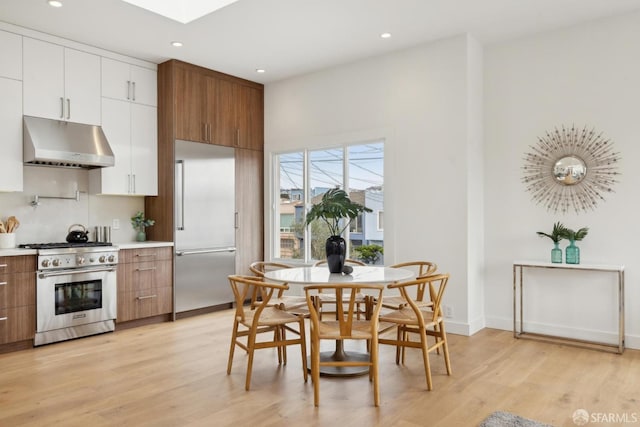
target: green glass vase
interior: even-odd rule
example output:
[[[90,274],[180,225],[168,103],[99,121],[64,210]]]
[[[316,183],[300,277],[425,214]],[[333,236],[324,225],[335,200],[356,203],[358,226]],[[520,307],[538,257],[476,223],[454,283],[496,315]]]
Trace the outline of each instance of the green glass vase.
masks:
[[[562,263],[562,249],[559,248],[559,242],[554,242],[554,247],[551,251],[551,262],[554,263]]]
[[[575,241],[571,239],[569,246],[566,247],[565,251],[565,255],[566,263],[569,264],[579,264],[580,262],[580,248],[575,245]]]

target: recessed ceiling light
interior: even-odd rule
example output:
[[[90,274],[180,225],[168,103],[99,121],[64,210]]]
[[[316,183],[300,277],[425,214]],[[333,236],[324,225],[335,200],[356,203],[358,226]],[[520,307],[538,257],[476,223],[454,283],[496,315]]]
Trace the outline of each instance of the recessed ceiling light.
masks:
[[[266,71],[265,69],[259,68],[255,70],[257,71],[255,72],[260,73],[265,73]]]
[[[386,39],[386,38],[390,38],[391,37],[391,33],[385,32],[380,35],[380,37]]]
[[[48,4],[53,7],[59,8],[60,7],[63,5],[61,1],[53,0],[48,0]]]
[[[172,46],[177,47],[182,47],[183,45],[183,43],[179,41],[172,41],[171,44]]]

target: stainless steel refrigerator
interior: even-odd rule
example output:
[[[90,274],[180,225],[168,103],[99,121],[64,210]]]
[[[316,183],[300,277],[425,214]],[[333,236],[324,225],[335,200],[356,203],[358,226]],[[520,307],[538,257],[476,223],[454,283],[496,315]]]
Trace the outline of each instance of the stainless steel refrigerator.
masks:
[[[227,277],[235,272],[235,153],[233,148],[186,141],[176,140],[175,149],[175,244],[176,248],[175,271],[175,309],[177,313],[233,302],[234,298]]]

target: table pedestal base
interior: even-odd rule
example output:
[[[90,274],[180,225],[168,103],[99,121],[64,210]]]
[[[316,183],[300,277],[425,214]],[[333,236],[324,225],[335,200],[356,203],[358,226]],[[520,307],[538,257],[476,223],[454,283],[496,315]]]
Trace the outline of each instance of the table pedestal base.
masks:
[[[344,348],[344,344],[342,340],[336,340],[336,351],[326,351],[320,353],[320,362],[343,361],[366,362],[370,361],[370,355],[367,353],[353,351],[345,352]],[[320,365],[320,376],[343,377],[348,377],[365,375],[369,373],[369,366],[324,366]],[[308,369],[311,370],[311,359],[309,356],[308,361]]]

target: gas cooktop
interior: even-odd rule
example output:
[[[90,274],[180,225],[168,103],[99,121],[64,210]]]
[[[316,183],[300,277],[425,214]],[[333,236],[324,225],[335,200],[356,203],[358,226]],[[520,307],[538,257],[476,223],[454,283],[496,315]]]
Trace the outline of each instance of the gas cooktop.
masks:
[[[97,247],[112,246],[112,243],[108,242],[90,242],[74,242],[70,243],[68,242],[46,243],[38,243],[20,244],[18,248],[35,249],[46,249],[67,248],[90,247]]]

